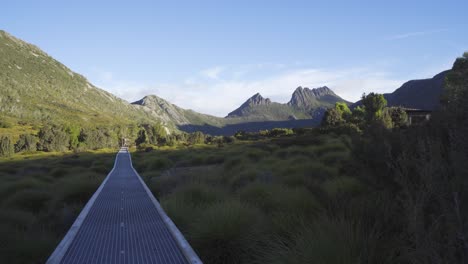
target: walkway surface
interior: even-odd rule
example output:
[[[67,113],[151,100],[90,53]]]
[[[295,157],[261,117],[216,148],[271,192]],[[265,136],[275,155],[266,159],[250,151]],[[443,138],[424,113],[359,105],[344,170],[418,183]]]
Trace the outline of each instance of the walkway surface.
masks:
[[[84,208],[67,234],[50,257],[47,263],[168,263],[172,264],[187,263],[202,263],[180,232],[166,214],[133,167],[130,155],[126,149],[122,148],[117,155],[114,167],[93,196]]]

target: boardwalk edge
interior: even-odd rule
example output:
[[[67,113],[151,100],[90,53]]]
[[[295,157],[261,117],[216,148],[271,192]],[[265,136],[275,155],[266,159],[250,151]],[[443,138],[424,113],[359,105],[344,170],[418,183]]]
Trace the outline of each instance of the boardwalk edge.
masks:
[[[108,174],[99,187],[90,199],[82,210],[79,215],[70,228],[65,236],[61,241],[52,254],[51,254],[46,263],[49,264],[56,264],[60,263],[68,249],[74,239],[82,224],[88,214],[96,199],[102,190],[105,184],[114,170],[116,166],[117,161],[117,157],[121,152],[119,151],[116,156],[112,170]]]
[[[133,171],[135,172],[148,195],[155,206],[158,212],[171,233],[180,249],[189,263],[194,264],[201,264],[203,263],[188,242],[173,222],[167,215],[151,191],[141,177],[138,172],[134,169],[130,153],[128,152],[130,161],[130,165]]]

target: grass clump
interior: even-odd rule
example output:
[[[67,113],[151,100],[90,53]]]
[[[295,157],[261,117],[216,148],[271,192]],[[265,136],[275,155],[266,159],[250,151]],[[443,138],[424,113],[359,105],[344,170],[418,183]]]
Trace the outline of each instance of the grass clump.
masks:
[[[3,203],[4,206],[11,208],[16,208],[25,210],[36,213],[40,211],[45,207],[47,202],[51,200],[52,196],[49,191],[37,189],[28,189],[26,190],[22,190],[13,194],[6,199]]]
[[[190,232],[190,240],[193,246],[205,263],[217,263],[221,264],[248,263],[253,260],[253,256],[258,249],[263,231],[261,227],[262,215],[259,211],[252,207],[236,201],[226,201],[224,202],[216,203],[207,208],[201,216],[194,222]]]
[[[339,177],[335,178],[325,181],[322,185],[322,187],[325,191],[330,197],[335,197],[349,195],[357,194],[363,191],[363,185],[355,178],[344,176]]]
[[[285,241],[277,241],[265,255],[267,259],[269,259],[268,263],[294,264],[311,263],[343,264],[354,263],[365,263],[371,255],[369,251],[373,242],[376,242],[376,236],[365,234],[360,225],[348,220],[325,217],[319,219],[308,225],[301,227],[302,231],[295,235],[291,243],[285,243]]]

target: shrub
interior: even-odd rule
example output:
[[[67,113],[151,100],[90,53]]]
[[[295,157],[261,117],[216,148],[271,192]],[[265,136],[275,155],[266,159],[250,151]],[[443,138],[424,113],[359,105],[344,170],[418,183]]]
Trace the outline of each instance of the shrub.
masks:
[[[169,194],[178,186],[182,183],[181,179],[172,175],[163,175],[158,177],[154,177],[149,180],[148,186],[152,192],[156,197],[164,197],[164,196]]]
[[[57,202],[62,202],[67,204],[71,204],[76,203],[82,204],[86,203],[97,189],[99,185],[100,181],[95,179],[93,180],[92,174],[85,175],[81,174],[82,175],[75,176],[75,175],[62,178],[62,179],[55,184],[61,188],[57,188],[58,190]]]
[[[228,180],[230,187],[234,189],[234,190],[244,186],[256,180],[258,175],[261,173],[255,168],[253,167],[248,166],[250,167],[244,167],[242,171],[237,172],[234,176],[230,176]]]
[[[164,157],[155,157],[157,158],[150,159],[150,160],[146,162],[147,166],[147,170],[164,170],[169,168],[173,166],[173,162],[170,160]]]
[[[323,163],[329,166],[339,165],[343,163],[345,161],[349,159],[349,153],[346,151],[343,151],[339,152],[328,152],[323,155],[320,159]]]
[[[14,147],[11,141],[10,137],[6,136],[2,136],[1,138],[0,136],[0,157],[7,157],[11,156],[14,152]]]
[[[38,150],[47,151],[64,151],[69,148],[70,138],[68,134],[61,127],[53,125],[54,126],[46,125],[39,131],[38,136],[39,137]]]
[[[181,187],[176,189],[172,194],[167,197],[169,199],[175,199],[183,202],[188,205],[192,207],[205,207],[212,203],[218,202],[223,200],[224,196],[222,191],[216,189],[216,187],[207,185],[205,184],[193,183]]]
[[[5,205],[12,208],[17,208],[26,210],[37,213],[42,210],[46,203],[52,198],[50,192],[43,190],[31,189],[29,190],[22,190],[15,193],[6,199],[4,202]]]
[[[191,206],[187,203],[180,199],[168,198],[164,198],[160,200],[161,205],[164,209],[167,214],[176,225],[181,232],[185,234],[189,234],[191,225],[192,225],[194,220],[200,215],[200,210]]]
[[[13,126],[14,125],[10,122],[2,118],[0,118],[0,128],[12,128]]]
[[[1,199],[5,199],[13,195],[13,194],[22,190],[29,189],[39,189],[44,187],[44,184],[37,180],[33,178],[25,178],[25,179],[17,181],[7,184],[2,184],[0,187],[0,197]]]
[[[36,151],[37,147],[37,139],[34,135],[28,134],[21,134],[19,138],[19,139],[15,145],[15,152],[30,151]]]
[[[322,185],[322,187],[325,191],[330,197],[335,197],[345,195],[350,195],[358,193],[362,191],[363,187],[361,183],[356,179],[350,177],[343,176],[336,178],[325,181]]]
[[[260,209],[264,212],[271,215],[276,212],[287,212],[292,215],[313,216],[321,207],[314,197],[310,192],[303,188],[289,188],[278,185],[269,184],[253,183],[239,191],[240,200],[244,202]]]
[[[193,246],[205,263],[217,263],[221,264],[242,263],[251,263],[253,254],[258,251],[259,243],[262,239],[264,235],[260,225],[262,222],[262,214],[256,209],[236,201],[228,201],[214,204],[207,208],[201,216],[194,221],[190,234],[190,240]]]
[[[34,222],[36,221],[36,217],[35,216],[31,211],[27,211],[19,209],[11,209],[9,210],[4,210],[0,211],[0,222],[5,226],[13,227],[17,229],[23,229],[23,230],[31,227]]]
[[[351,220],[340,219],[327,217],[323,217],[310,224],[301,227],[301,231],[294,238],[292,243],[285,243],[285,241],[276,241],[276,245],[271,246],[265,253],[265,263],[300,264],[305,263],[319,263],[336,264],[359,263],[373,263],[372,259],[373,247],[377,242],[377,236],[374,234],[369,234],[362,231],[362,227],[358,224]]]

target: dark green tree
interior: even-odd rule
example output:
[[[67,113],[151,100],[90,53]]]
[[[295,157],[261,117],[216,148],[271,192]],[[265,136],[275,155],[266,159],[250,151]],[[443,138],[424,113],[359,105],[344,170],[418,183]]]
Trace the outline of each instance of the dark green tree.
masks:
[[[389,107],[384,109],[384,116],[388,116],[391,122],[391,126],[387,126],[387,127],[394,128],[398,128],[405,127],[407,124],[408,120],[408,116],[405,110],[401,107]]]
[[[75,149],[78,147],[79,143],[79,138],[80,132],[81,130],[79,126],[75,125],[70,125],[65,128],[65,130],[69,136],[70,137],[70,141],[69,143],[70,149]]]
[[[37,149],[37,137],[33,135],[29,134],[21,134],[16,144],[15,145],[15,152],[30,151],[36,151]]]
[[[386,100],[382,94],[372,93],[367,94],[369,95],[363,94],[362,99],[362,103],[364,107],[366,114],[366,118],[369,123],[379,120],[382,116],[383,110],[386,106],[387,105],[387,101]]]
[[[343,124],[345,121],[343,118],[342,114],[338,109],[334,108],[331,108],[326,111],[322,120],[322,126],[329,127],[335,127]]]
[[[41,128],[38,134],[39,141],[38,144],[38,150],[47,151],[47,152],[52,151],[65,151],[69,149],[69,144],[70,138],[68,134],[64,130],[62,127],[55,125],[46,125]]]
[[[205,141],[205,135],[201,132],[197,131],[192,133],[191,133],[188,138],[188,142],[191,144],[203,144]]]
[[[335,109],[337,109],[341,114],[344,120],[348,120],[352,114],[351,111],[346,103],[342,102],[337,102],[335,105]]]
[[[363,128],[365,124],[366,114],[365,110],[363,106],[358,106],[353,109],[350,120],[352,123],[356,125],[362,129]]]
[[[11,156],[14,152],[14,147],[9,136],[1,136],[0,139],[0,157],[7,157]]]
[[[146,130],[143,128],[139,130],[137,136],[136,141],[135,139],[135,144],[138,146],[142,144],[147,142]]]
[[[322,120],[322,125],[328,127],[336,127],[342,125],[348,121],[350,120],[352,114],[351,111],[346,103],[342,102],[337,102],[334,107],[329,109],[326,111]]]

